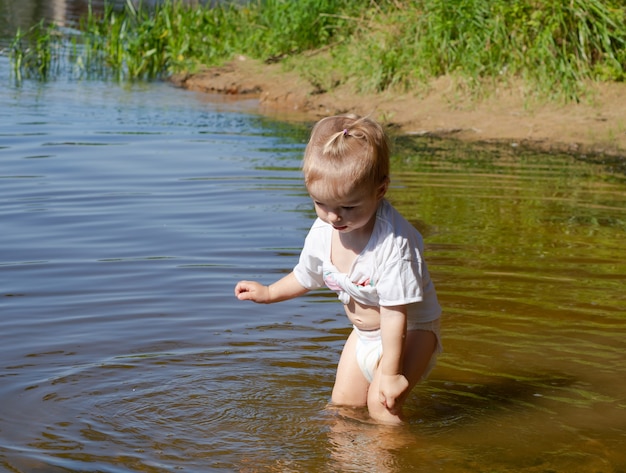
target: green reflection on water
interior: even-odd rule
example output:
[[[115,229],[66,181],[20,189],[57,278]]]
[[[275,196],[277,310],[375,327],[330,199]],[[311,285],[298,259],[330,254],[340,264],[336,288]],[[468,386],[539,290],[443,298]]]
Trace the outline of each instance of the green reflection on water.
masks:
[[[617,453],[623,443],[626,414],[622,400],[626,398],[626,283],[626,178],[604,164],[594,164],[563,155],[535,154],[519,148],[496,146],[473,146],[434,139],[398,137],[389,200],[424,234],[427,248],[426,258],[444,310],[444,351],[429,381],[416,390],[413,422],[416,432],[426,428],[431,434],[425,448],[445,448],[449,455],[439,471],[583,471],[612,471],[617,465],[625,466],[623,455]]]

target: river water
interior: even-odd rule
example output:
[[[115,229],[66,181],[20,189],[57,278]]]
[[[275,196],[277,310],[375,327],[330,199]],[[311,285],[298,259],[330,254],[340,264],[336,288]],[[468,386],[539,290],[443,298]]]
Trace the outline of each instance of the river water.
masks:
[[[396,137],[390,200],[425,236],[428,263],[443,306],[444,352],[429,379],[415,389],[408,401],[406,426],[390,428],[369,423],[362,412],[334,412],[327,407],[339,353],[350,329],[338,303],[324,290],[270,307],[238,302],[232,290],[241,277],[271,282],[292,268],[314,215],[298,169],[309,127],[256,116],[251,102],[230,102],[177,89],[163,83],[119,84],[95,81],[12,82],[7,57],[0,58],[0,470],[15,472],[209,472],[408,472],[622,472],[626,465],[626,177],[603,166],[561,155],[534,154],[514,146],[477,147],[426,138]]]

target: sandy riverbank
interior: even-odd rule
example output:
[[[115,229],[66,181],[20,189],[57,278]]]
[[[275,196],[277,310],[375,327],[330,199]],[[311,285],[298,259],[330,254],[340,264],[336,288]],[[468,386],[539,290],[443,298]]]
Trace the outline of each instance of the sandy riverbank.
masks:
[[[201,92],[224,94],[237,98],[253,99],[258,112],[291,120],[312,121],[327,115],[350,112],[369,114],[404,133],[413,134],[448,136],[464,140],[515,143],[543,150],[567,152],[577,154],[590,154],[626,158],[626,83],[604,84],[593,89],[586,100],[577,104],[554,104],[530,105],[524,100],[522,90],[514,87],[495,91],[488,97],[479,100],[466,98],[449,79],[441,78],[417,93],[360,95],[347,86],[328,92],[322,92],[294,73],[285,71],[280,64],[265,64],[244,58],[240,58],[224,66],[212,68],[190,75],[173,77],[172,81],[178,86]]]

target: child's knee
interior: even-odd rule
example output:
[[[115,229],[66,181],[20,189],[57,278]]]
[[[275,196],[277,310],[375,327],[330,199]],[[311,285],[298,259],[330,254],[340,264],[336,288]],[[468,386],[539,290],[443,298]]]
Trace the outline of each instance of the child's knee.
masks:
[[[363,392],[355,389],[349,389],[336,383],[332,391],[331,400],[332,404],[339,406],[356,407],[365,407],[367,404],[367,399]]]

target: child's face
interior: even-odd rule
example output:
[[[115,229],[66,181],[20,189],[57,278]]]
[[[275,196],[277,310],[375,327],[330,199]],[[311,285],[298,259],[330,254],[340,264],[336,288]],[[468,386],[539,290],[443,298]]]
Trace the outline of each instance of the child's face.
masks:
[[[373,190],[365,185],[355,189],[347,195],[341,198],[331,196],[328,192],[324,192],[324,188],[314,183],[310,186],[309,190],[318,217],[325,222],[331,224],[333,228],[342,233],[347,233],[355,231],[372,231],[378,204],[385,194],[386,184],[377,189]]]

